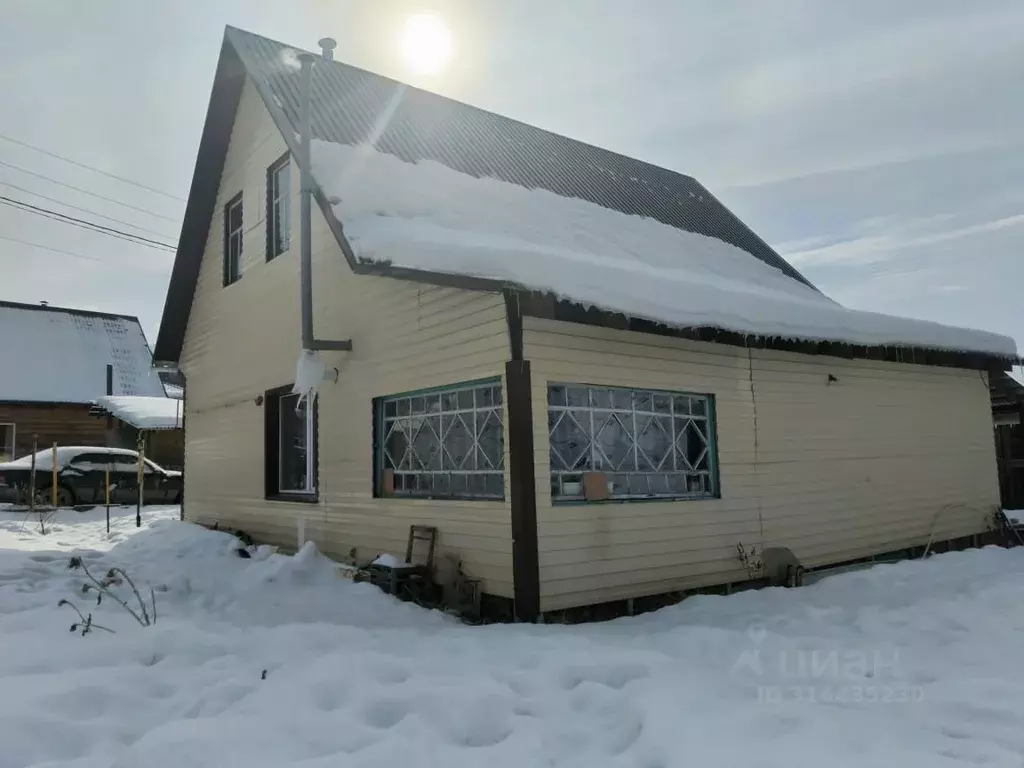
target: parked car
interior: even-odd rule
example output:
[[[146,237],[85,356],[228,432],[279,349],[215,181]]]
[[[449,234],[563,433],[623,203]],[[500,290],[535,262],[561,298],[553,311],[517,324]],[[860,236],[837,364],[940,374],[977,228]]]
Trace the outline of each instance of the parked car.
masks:
[[[104,486],[108,468],[111,487],[111,504],[131,504],[136,502],[138,495],[138,453],[132,450],[91,446],[57,447],[58,491],[57,506],[70,506],[78,504],[103,504],[106,498]],[[165,469],[144,457],[143,484],[143,502],[147,504],[180,503],[183,485],[181,472]],[[28,455],[10,462],[0,463],[0,486],[12,489],[17,500],[27,501],[31,484],[32,456]],[[44,503],[51,504],[53,456],[52,448],[35,453],[35,486],[37,497]]]

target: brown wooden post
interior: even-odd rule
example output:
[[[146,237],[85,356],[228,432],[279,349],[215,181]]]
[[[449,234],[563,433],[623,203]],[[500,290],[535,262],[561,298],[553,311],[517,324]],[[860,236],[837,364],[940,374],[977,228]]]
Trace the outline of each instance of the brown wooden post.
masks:
[[[509,444],[509,488],[513,545],[513,574],[514,608],[517,621],[534,622],[540,617],[540,596],[534,463],[531,375],[529,360],[514,360],[506,363],[506,381],[508,418],[507,433]]]
[[[30,513],[34,513],[35,509],[35,491],[36,469],[36,456],[38,449],[38,435],[33,433],[32,440],[31,469],[30,473],[29,492],[29,505]]]
[[[144,465],[144,432],[139,429],[137,440],[138,465],[137,469],[138,485],[136,524],[137,528],[141,526],[141,510],[143,499]]]
[[[106,364],[106,372],[105,393],[108,397],[113,395],[113,364]],[[106,426],[107,430],[111,430],[113,427],[113,418],[109,411],[108,412],[106,418]],[[109,445],[110,436],[106,435],[107,443]]]
[[[52,478],[51,491],[51,503],[55,510],[58,506],[58,461],[57,442],[54,442],[52,448],[52,461],[51,474]]]
[[[110,529],[110,471],[109,460],[105,468],[105,496],[106,518],[106,530],[109,535]]]

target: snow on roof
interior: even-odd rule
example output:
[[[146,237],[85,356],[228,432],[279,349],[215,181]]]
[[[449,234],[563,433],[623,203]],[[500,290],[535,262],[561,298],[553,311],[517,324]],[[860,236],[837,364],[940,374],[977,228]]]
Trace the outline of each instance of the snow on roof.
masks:
[[[576,302],[678,327],[713,327],[755,336],[830,341],[877,346],[908,346],[1015,357],[1015,341],[1002,335],[846,308],[734,245],[645,218],[612,210],[590,202],[490,178],[475,178],[433,161],[409,163],[373,148],[313,140],[311,151],[313,176],[325,193],[358,259],[448,274],[502,280]]]
[[[165,393],[168,398],[183,399],[184,395],[184,389],[179,385],[164,382],[163,386]]]
[[[140,324],[136,318],[60,308],[0,302],[0,401],[89,403],[106,393],[106,365],[113,365],[113,394],[165,396],[158,376],[151,369],[151,354]]]
[[[165,397],[123,396],[104,396],[95,400],[98,406],[118,419],[139,429],[152,430],[161,430],[183,428],[183,400]]]

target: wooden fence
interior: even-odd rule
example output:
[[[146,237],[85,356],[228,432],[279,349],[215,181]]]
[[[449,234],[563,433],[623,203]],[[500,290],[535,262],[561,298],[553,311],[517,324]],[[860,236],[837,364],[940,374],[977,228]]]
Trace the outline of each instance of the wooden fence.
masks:
[[[996,426],[995,430],[995,438],[1001,497],[1003,509],[1024,510],[1024,424]]]

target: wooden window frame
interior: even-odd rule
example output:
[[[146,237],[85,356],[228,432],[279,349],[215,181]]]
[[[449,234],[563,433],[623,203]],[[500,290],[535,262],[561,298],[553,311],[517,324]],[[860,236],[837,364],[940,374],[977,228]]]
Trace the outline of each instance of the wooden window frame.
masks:
[[[225,204],[223,211],[224,221],[223,281],[223,286],[226,287],[236,282],[240,279],[242,271],[242,261],[244,250],[244,217],[243,194],[240,192]],[[241,209],[241,221],[237,229],[232,229],[230,217],[231,213],[236,207]],[[232,265],[231,242],[237,237],[238,248],[236,264]],[[234,274],[232,274],[232,266],[234,267]]]
[[[501,377],[470,381],[401,393],[375,398],[373,402],[374,435],[373,448],[374,476],[374,496],[378,498],[417,499],[428,499],[503,503],[507,495],[505,457],[507,427],[505,423],[505,407]],[[410,419],[433,417],[459,418],[465,428],[471,429],[472,452],[475,454],[479,446],[479,428],[488,422],[496,410],[501,428],[501,441],[498,466],[482,469],[444,467],[444,439],[448,432],[442,427],[443,434],[438,435],[442,457],[442,469],[434,470],[421,468],[404,471],[387,466],[385,449],[391,423],[406,416]],[[469,490],[471,476],[496,477],[500,478],[500,492],[476,492]],[[445,409],[443,396],[464,392],[473,392],[474,406]],[[438,410],[413,414],[412,400],[439,397],[440,406]],[[430,489],[396,488],[396,484],[415,478],[430,477]],[[387,405],[400,402],[409,402],[409,414],[386,416]],[[489,403],[478,402],[476,391],[497,390],[497,401]],[[466,490],[462,492],[451,491],[454,476],[466,477]],[[437,490],[437,478],[446,478],[448,490]],[[472,413],[472,425],[466,424],[465,416]],[[478,420],[480,413],[486,414],[482,425]]]
[[[0,422],[0,427],[11,427],[10,458],[7,460],[13,460],[17,458],[16,454],[17,448],[17,427],[15,422]],[[5,450],[6,446],[0,444],[0,454]]]
[[[291,154],[287,152],[267,168],[266,181],[266,258],[268,262],[286,252],[290,249],[292,237],[291,228]],[[276,208],[282,204],[285,208],[285,216],[283,220],[287,222],[284,226],[286,237],[282,248],[278,251]],[[278,173],[285,168],[289,169],[288,188],[282,192],[277,186]]]
[[[281,490],[280,474],[281,466],[280,424],[282,399],[295,395],[292,384],[265,391],[264,397],[265,467],[265,498],[269,500],[315,503],[319,502],[319,397],[313,401],[307,425],[308,456],[307,461],[307,476],[311,482],[310,489],[303,491],[293,491]]]
[[[620,387],[568,382],[548,382],[547,393],[550,487],[552,502],[558,504],[571,503],[702,500],[720,498],[715,398],[712,394],[661,390],[642,387]],[[562,466],[569,463],[553,444],[552,433],[568,417],[587,438],[587,445],[571,467]],[[618,467],[609,466],[611,459],[596,439],[614,419],[627,432],[629,447]],[[641,462],[654,463],[638,440],[657,421],[671,447],[656,468],[645,468]],[[693,432],[704,438],[705,448],[695,468],[685,456],[685,448],[681,443],[691,425]],[[586,404],[553,401],[558,389],[567,398],[569,391],[586,392]],[[668,411],[660,410],[655,405],[657,397],[668,401]],[[633,489],[642,482],[646,483],[647,491]],[[694,401],[701,404],[703,413],[695,412]],[[649,397],[649,408],[637,404]],[[580,467],[575,465],[589,455],[589,461]],[[589,423],[580,424],[580,415],[589,419]],[[685,489],[672,488],[677,483],[685,484]],[[706,458],[706,470],[698,467]],[[685,400],[685,410],[676,406]],[[690,487],[696,479],[700,488]],[[599,402],[607,394],[608,403]],[[666,432],[663,422],[667,420],[669,426]],[[556,467],[555,454],[561,462]],[[569,483],[575,490],[566,490]]]

